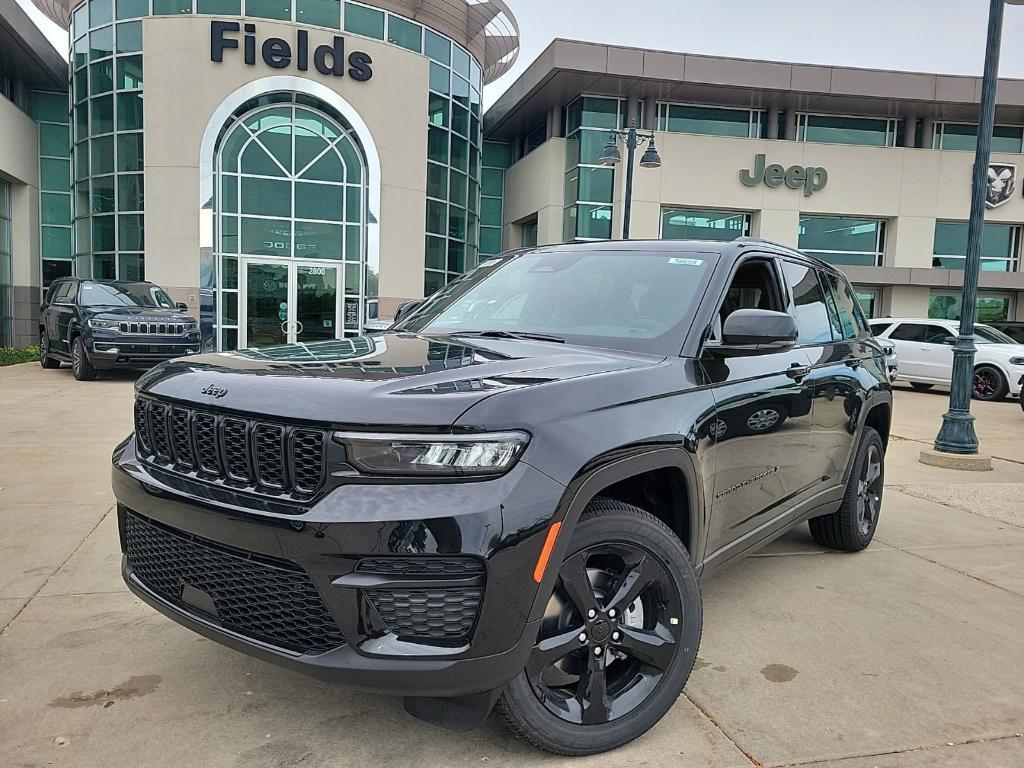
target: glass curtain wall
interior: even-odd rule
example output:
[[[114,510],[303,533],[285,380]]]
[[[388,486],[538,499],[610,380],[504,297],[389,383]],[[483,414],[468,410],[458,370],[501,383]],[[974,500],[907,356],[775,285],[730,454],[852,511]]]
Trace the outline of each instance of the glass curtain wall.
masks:
[[[933,148],[938,149],[951,150],[976,151],[978,128],[977,124],[940,122],[935,124],[933,138]],[[1016,126],[996,125],[993,130],[992,145],[992,152],[1021,153],[1024,149],[1024,127]]]
[[[612,235],[612,208],[615,174],[614,170],[599,163],[600,153],[607,142],[609,130],[621,128],[624,122],[624,101],[620,99],[582,96],[567,106],[565,123],[567,136],[564,190],[563,241],[611,239]]]
[[[1007,272],[1016,271],[1018,267],[1020,233],[1021,227],[1013,225],[988,223],[984,227],[982,242],[981,267],[982,271]],[[967,248],[968,223],[964,222],[936,221],[932,264],[934,268],[963,270],[965,264]]]
[[[982,323],[1006,322],[1014,317],[1014,298],[1009,295],[980,293],[976,301],[977,322]],[[961,320],[961,313],[962,293],[935,291],[929,297],[929,318],[934,319]]]
[[[767,134],[767,125],[763,119],[764,111],[751,109],[736,109],[705,106],[658,103],[658,131],[675,132],[706,135],[757,138],[765,138]]]
[[[804,216],[800,218],[798,248],[833,265],[882,266],[884,256],[886,220],[848,217]]]
[[[70,133],[67,93],[34,91],[31,97],[32,118],[37,122],[40,160],[40,235],[41,287],[44,291],[54,279],[74,274],[72,239]]]
[[[694,239],[724,241],[731,241],[750,234],[750,214],[743,212],[677,208],[663,208],[661,220],[661,238],[671,240]]]
[[[12,345],[13,336],[12,297],[12,257],[11,224],[10,185],[7,181],[0,180],[0,347],[8,347]]]
[[[480,257],[499,254],[503,247],[503,200],[505,176],[506,171],[512,164],[511,148],[509,144],[496,142],[484,142],[482,157],[481,207],[480,216]]]
[[[797,118],[797,140],[809,142],[894,147],[898,142],[898,134],[902,127],[902,121],[891,119],[798,113]]]

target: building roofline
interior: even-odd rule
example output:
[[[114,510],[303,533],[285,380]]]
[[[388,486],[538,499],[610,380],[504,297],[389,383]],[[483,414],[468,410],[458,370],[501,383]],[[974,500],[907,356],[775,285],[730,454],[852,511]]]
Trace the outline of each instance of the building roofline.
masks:
[[[728,57],[649,49],[556,38],[486,112],[487,133],[501,133],[504,125],[532,99],[546,90],[560,91],[557,81],[572,79],[576,87],[589,84],[589,91],[614,95],[635,95],[670,100],[671,92],[698,92],[702,89],[730,89],[734,92],[755,92],[759,100],[776,103],[797,102],[803,97],[817,97],[835,102],[865,100],[905,103],[923,111],[945,111],[946,105],[954,109],[977,105],[980,100],[981,76],[906,71]],[[1024,79],[999,79],[998,104],[1024,109]]]
[[[68,66],[66,58],[56,50],[50,41],[16,0],[0,0],[0,64],[14,72],[30,89],[60,91],[67,91]]]

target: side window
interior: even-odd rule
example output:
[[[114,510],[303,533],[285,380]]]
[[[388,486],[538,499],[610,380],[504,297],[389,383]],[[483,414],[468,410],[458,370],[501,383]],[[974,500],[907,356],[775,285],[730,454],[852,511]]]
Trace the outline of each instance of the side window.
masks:
[[[902,323],[888,336],[892,340],[900,341],[925,342],[927,331],[927,326],[922,324],[906,323]]]
[[[859,304],[849,287],[848,283],[837,275],[830,272],[821,272],[820,276],[828,292],[827,300],[829,312],[836,338],[848,339],[855,339],[869,334],[866,322],[861,313]]]
[[[893,327],[894,323],[889,322],[870,323],[870,329],[873,335],[877,337],[881,336],[886,333],[889,329]]]
[[[815,270],[807,265],[783,260],[783,272],[793,294],[793,311],[797,322],[799,334],[798,344],[815,344],[828,343],[833,340],[828,310],[822,290]]]
[[[76,284],[70,281],[68,281],[61,284],[59,289],[53,298],[70,298],[74,301],[74,291]]]
[[[42,303],[45,305],[51,304],[56,294],[60,287],[61,283],[55,282],[50,285],[46,290]]]
[[[929,325],[927,327],[925,343],[934,344],[944,344],[946,339],[951,336],[956,336],[953,332],[943,326]]]
[[[719,315],[712,331],[711,338],[721,340],[721,328],[728,316],[737,310],[744,309],[760,309],[776,311],[785,311],[778,277],[771,261],[759,258],[752,258],[742,263],[733,276],[719,311]]]

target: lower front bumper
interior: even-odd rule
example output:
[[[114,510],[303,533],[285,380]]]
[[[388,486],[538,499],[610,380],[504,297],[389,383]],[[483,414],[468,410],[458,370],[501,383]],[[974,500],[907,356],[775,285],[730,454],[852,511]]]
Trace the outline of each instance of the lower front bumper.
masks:
[[[113,486],[118,505],[122,550],[126,552],[126,519],[131,514],[191,541],[258,562],[283,563],[308,580],[344,638],[343,644],[310,652],[273,643],[220,619],[216,590],[196,579],[199,592],[183,578],[179,593],[168,596],[166,579],[160,585],[142,580],[127,553],[121,562],[126,584],[142,600],[179,623],[211,639],[264,660],[328,680],[371,691],[415,697],[469,696],[499,688],[522,670],[531,651],[539,624],[528,621],[538,590],[531,576],[549,521],[563,488],[524,463],[499,480],[474,483],[418,485],[341,485],[309,506],[287,513],[240,494],[200,499],[168,484],[168,477],[151,472],[137,457],[131,440],[114,453]],[[471,631],[460,641],[397,635],[377,612],[368,590],[392,588],[405,577],[373,581],[359,566],[369,558],[401,559],[468,558],[486,565],[479,610]]]

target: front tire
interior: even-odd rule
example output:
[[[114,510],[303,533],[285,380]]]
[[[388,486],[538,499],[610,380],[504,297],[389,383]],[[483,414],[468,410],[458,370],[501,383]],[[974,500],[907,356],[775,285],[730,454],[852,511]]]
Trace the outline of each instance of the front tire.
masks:
[[[1005,377],[999,369],[988,365],[982,365],[975,368],[973,383],[973,398],[982,401],[999,401],[1005,398],[1009,390],[1009,386]]]
[[[843,501],[838,511],[830,515],[809,519],[810,534],[818,544],[836,550],[852,552],[862,551],[871,543],[877,527],[884,488],[884,445],[878,432],[870,427],[865,427]]]
[[[49,346],[47,336],[45,331],[40,331],[40,363],[43,369],[56,369],[60,367],[60,362],[49,355]]]
[[[589,504],[573,534],[527,668],[506,686],[499,703],[512,730],[539,748],[552,753],[577,756],[597,754],[622,746],[644,734],[664,716],[681,693],[696,659],[702,627],[702,610],[699,586],[690,558],[681,541],[665,524],[643,510],[616,500],[597,498]]]
[[[79,381],[93,381],[96,377],[96,370],[91,363],[86,352],[84,342],[80,336],[74,339],[72,346],[72,365],[74,378]]]

